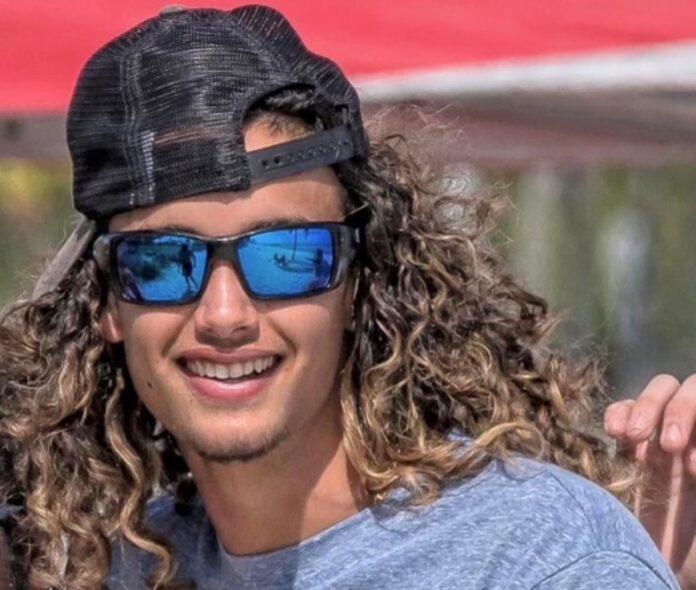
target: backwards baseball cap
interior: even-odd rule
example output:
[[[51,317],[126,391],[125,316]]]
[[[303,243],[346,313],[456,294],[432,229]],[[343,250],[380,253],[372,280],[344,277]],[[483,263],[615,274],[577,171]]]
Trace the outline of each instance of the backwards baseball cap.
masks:
[[[247,6],[228,11],[212,9],[169,9],[131,29],[97,51],[84,66],[71,101],[67,123],[68,144],[73,164],[73,204],[84,218],[36,283],[34,298],[56,288],[93,241],[100,223],[117,213],[207,192],[245,190],[256,184],[363,156],[367,145],[357,93],[338,66],[330,60],[308,51],[291,25],[279,12],[264,6]],[[244,144],[243,125],[248,112],[264,98],[285,89],[309,89],[323,128],[305,137],[247,153]]]

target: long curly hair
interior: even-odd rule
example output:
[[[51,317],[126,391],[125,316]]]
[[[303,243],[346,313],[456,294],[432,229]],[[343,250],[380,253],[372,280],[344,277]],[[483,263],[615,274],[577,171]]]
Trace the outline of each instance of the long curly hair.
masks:
[[[462,195],[407,154],[401,137],[372,141],[367,158],[337,166],[337,172],[348,193],[346,207],[370,207],[364,255],[355,271],[354,329],[347,338],[347,360],[340,377],[345,448],[352,463],[376,502],[399,485],[409,489],[414,503],[432,502],[447,482],[475,474],[494,458],[505,460],[517,455],[549,461],[587,477],[628,502],[636,481],[630,465],[613,456],[593,425],[593,397],[603,389],[596,363],[577,364],[547,349],[545,342],[552,325],[545,301],[529,292],[508,274],[489,240],[497,198]],[[166,540],[147,529],[145,506],[154,493],[175,493],[182,507],[196,492],[171,435],[156,433],[155,420],[140,402],[130,382],[122,348],[105,344],[99,324],[106,300],[106,285],[94,261],[86,256],[57,289],[36,300],[21,301],[8,308],[0,321],[0,466],[13,475],[0,483],[0,501],[18,504],[14,542],[31,590],[89,590],[102,587],[109,572],[111,544],[118,537],[159,558],[149,584],[154,588],[175,588],[175,563]],[[322,125],[311,92],[297,88],[266,99],[249,119],[304,130]]]

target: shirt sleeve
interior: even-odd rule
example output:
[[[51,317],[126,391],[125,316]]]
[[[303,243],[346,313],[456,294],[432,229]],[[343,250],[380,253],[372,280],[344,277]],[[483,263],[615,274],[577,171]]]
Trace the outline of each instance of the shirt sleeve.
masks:
[[[680,590],[674,578],[666,579],[647,563],[630,553],[618,551],[604,551],[590,554],[583,557],[564,567],[532,587],[532,590],[595,590],[599,588],[610,588],[614,590]]]

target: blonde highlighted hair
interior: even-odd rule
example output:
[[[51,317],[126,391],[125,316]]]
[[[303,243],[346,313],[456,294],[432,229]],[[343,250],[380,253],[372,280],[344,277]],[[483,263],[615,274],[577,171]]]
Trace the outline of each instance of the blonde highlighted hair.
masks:
[[[494,458],[506,459],[515,454],[549,461],[589,478],[628,502],[636,482],[630,466],[611,457],[602,439],[587,427],[593,419],[592,396],[601,390],[600,374],[593,362],[577,365],[545,348],[544,339],[550,328],[546,303],[511,278],[488,241],[495,198],[455,195],[400,150],[401,138],[392,138],[373,143],[366,159],[340,165],[337,169],[351,207],[367,205],[371,211],[364,256],[356,270],[355,330],[350,336],[341,387],[345,447],[367,490],[378,499],[400,485],[409,488],[414,502],[433,501],[447,482],[475,474]],[[111,543],[118,537],[160,558],[151,580],[152,588],[175,588],[175,562],[167,542],[147,529],[145,506],[157,489],[177,495],[182,505],[195,491],[171,435],[155,436],[155,420],[141,404],[130,382],[121,348],[106,346],[99,324],[107,289],[93,259],[81,261],[56,291],[12,306],[0,320],[0,458],[12,475],[0,483],[0,499],[20,504],[14,544],[31,590],[86,590],[102,587],[109,571]],[[278,125],[300,121],[307,129],[320,124],[312,108],[314,97],[305,91],[292,90],[266,100],[252,118],[262,116]]]

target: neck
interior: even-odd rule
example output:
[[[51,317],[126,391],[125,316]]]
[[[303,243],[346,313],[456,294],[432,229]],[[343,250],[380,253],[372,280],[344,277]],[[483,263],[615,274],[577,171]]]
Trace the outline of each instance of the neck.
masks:
[[[236,555],[246,555],[266,552],[295,544],[349,517],[368,505],[369,498],[356,472],[349,461],[342,443],[340,417],[334,414],[333,419],[315,422],[313,433],[302,432],[288,438],[265,456],[248,462],[217,463],[205,460],[195,453],[182,449],[199,491],[207,513],[226,551]]]

